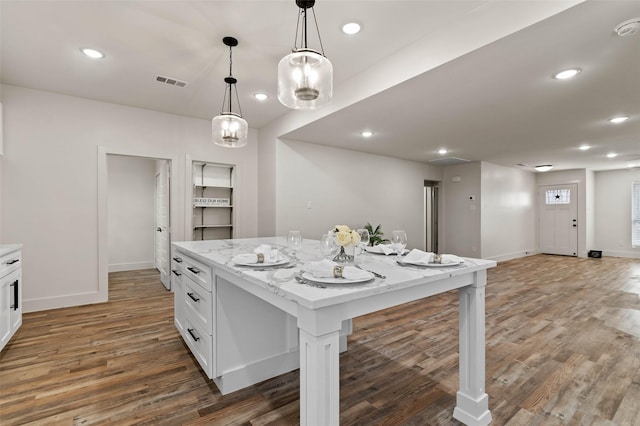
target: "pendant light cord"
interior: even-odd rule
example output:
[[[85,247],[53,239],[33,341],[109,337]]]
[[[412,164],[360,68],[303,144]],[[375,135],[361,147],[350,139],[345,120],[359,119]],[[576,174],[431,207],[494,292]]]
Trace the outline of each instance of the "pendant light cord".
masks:
[[[235,89],[235,93],[240,117],[242,117],[242,112],[238,94],[237,87],[235,87],[235,83],[226,83],[224,96],[223,97],[223,101],[221,110],[221,114],[225,112],[224,109],[227,97],[227,95],[229,100],[228,103],[229,107],[227,113],[233,113],[232,108],[232,104],[233,90],[232,85]],[[232,46],[229,46],[229,78],[233,78],[232,71]]]
[[[307,15],[307,8],[300,8],[299,10],[294,41],[294,46],[293,51],[298,51],[298,38],[301,16],[302,15],[303,26],[302,31],[300,34],[300,44],[302,48],[307,49],[308,47]],[[326,56],[324,50],[320,34],[314,7],[311,7],[315,24],[320,45],[321,52],[323,56]]]

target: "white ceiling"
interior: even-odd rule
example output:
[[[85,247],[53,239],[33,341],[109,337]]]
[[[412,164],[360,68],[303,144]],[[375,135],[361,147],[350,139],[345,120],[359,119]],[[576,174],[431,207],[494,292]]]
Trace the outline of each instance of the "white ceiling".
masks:
[[[325,52],[333,64],[336,104],[283,137],[429,163],[441,157],[435,150],[446,146],[450,156],[476,161],[487,161],[508,166],[552,163],[556,169],[587,168],[595,170],[621,169],[633,164],[640,167],[640,34],[622,39],[612,31],[619,22],[640,16],[640,1],[533,1],[503,0],[481,1],[353,1],[319,0],[315,7]],[[260,129],[291,113],[275,99],[277,63],[293,46],[297,11],[294,0],[226,1],[30,1],[6,0],[0,1],[1,79],[4,83],[210,120],[220,112],[224,88],[223,78],[228,74],[228,49],[220,40],[227,35],[237,37],[240,43],[233,51],[233,74],[237,79],[243,115],[253,128]],[[552,73],[568,67],[582,67],[582,73],[572,81],[552,80]],[[373,83],[363,77],[383,64],[397,75]],[[364,28],[360,34],[350,37],[338,31],[342,23],[356,19]],[[398,57],[400,51],[414,55],[415,69],[387,62]],[[106,53],[105,59],[91,61],[80,53],[80,47],[93,47]],[[156,74],[188,82],[184,89],[155,82]],[[373,92],[356,102],[347,100],[358,85]],[[425,58],[444,57],[441,52],[462,52],[460,56],[425,65]],[[632,118],[621,125],[611,125],[607,119],[622,113]],[[265,91],[271,96],[264,104],[253,100],[252,93]],[[358,133],[367,127],[376,133],[372,138],[362,139]],[[593,147],[584,153],[576,148],[585,142]],[[473,26],[482,28],[487,37],[478,37]],[[428,40],[438,41],[437,48],[429,48]],[[615,159],[605,158],[608,152],[619,153]]]

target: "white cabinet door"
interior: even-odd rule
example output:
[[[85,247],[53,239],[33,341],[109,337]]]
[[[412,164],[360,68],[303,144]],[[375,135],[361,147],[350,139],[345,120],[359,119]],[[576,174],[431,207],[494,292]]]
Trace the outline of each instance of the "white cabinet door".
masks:
[[[578,227],[577,216],[577,184],[572,184],[544,186],[539,187],[538,205],[539,221],[538,233],[539,239],[539,248],[541,253],[562,255],[577,256]]]

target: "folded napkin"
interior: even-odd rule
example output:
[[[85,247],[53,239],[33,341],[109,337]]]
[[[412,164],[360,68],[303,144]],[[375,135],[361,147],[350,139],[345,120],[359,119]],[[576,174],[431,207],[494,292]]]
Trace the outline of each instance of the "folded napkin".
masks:
[[[417,249],[413,249],[405,256],[403,262],[407,263],[418,264],[425,264],[423,265],[432,264],[457,264],[463,262],[463,258],[457,256],[452,254],[446,254],[438,255],[434,253],[430,252],[425,252]]]
[[[342,266],[330,260],[324,259],[322,261],[316,262],[308,262],[303,269],[307,271],[317,278],[328,278],[341,277],[345,279],[352,280],[366,279],[372,277],[371,273],[349,265]]]
[[[392,244],[377,244],[379,245],[374,246],[379,248],[381,252],[387,255],[391,254],[396,253],[396,251]]]
[[[413,249],[403,258],[402,262],[406,263],[419,264],[423,264],[425,265],[434,263],[435,254],[431,252],[425,252],[421,250],[417,249]]]
[[[264,244],[254,249],[254,253],[246,254],[240,254],[235,256],[231,259],[233,263],[251,264],[270,263],[278,261],[278,249],[272,249],[270,245]]]

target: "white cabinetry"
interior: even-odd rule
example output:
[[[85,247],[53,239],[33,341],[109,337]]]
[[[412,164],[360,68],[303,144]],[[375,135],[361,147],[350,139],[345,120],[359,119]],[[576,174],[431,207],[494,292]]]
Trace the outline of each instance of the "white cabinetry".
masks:
[[[234,166],[202,162],[193,162],[192,167],[193,185],[192,212],[193,240],[233,239],[233,212]]]
[[[174,282],[181,281],[182,291],[179,283],[175,288],[175,324],[185,342],[207,376],[213,380],[223,395],[299,367],[297,325],[293,317],[234,285],[214,267],[206,264],[174,246],[173,250],[174,270],[182,269],[179,278],[174,274]]]
[[[1,351],[15,333],[22,323],[22,268],[21,245],[13,245],[11,246],[0,246],[0,349]]]

